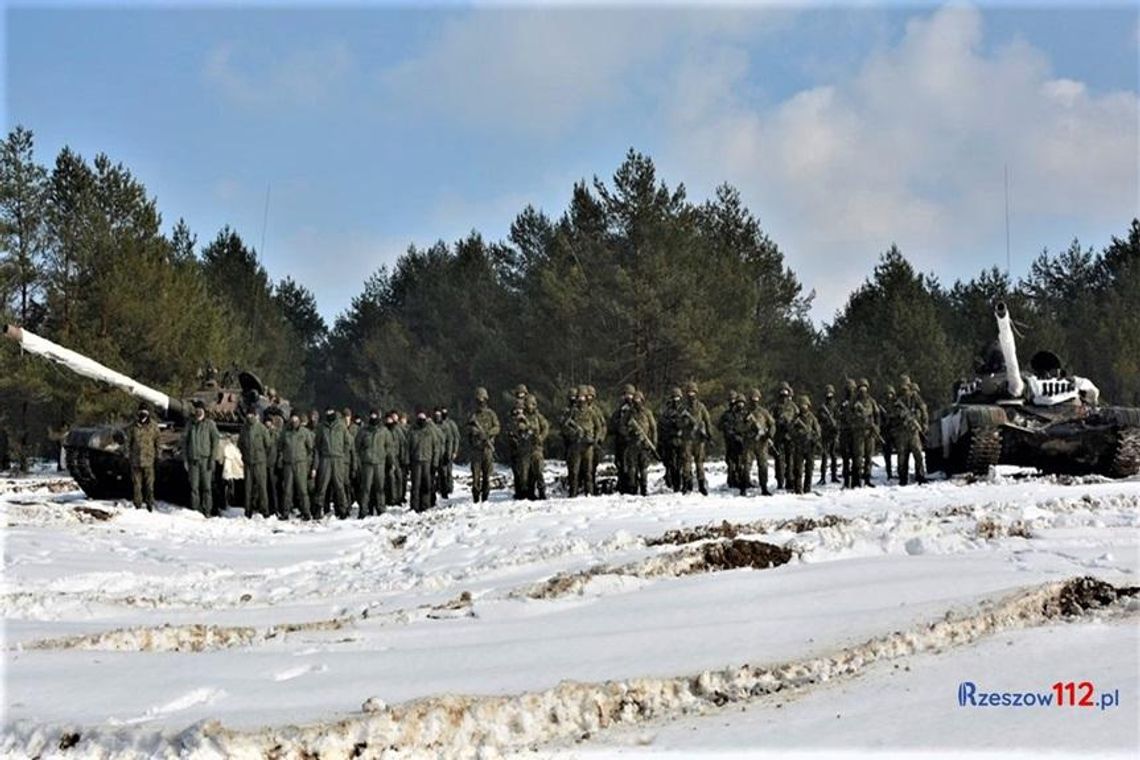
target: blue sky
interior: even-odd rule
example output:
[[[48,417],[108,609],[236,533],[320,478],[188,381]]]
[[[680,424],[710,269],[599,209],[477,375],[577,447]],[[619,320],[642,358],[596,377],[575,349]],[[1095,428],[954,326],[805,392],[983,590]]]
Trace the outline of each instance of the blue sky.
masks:
[[[413,244],[455,239],[473,228],[499,239],[526,202],[560,214],[576,179],[611,175],[630,146],[652,155],[670,186],[682,182],[697,199],[725,180],[735,184],[817,300],[814,317],[827,322],[893,241],[919,266],[948,282],[1004,260],[1003,166],[1010,165],[1014,273],[1021,273],[1042,247],[1060,248],[1075,236],[1098,247],[1125,230],[1138,209],[1138,12],[1135,6],[907,5],[850,6],[416,7],[407,6],[108,7],[10,5],[5,13],[6,125],[22,124],[36,132],[39,159],[48,164],[65,144],[89,157],[100,151],[129,166],[156,197],[168,227],[183,216],[204,243],[227,223],[260,249],[267,189],[270,199],[262,260],[275,279],[290,275],[312,288],[327,319],[344,310],[366,276]]]

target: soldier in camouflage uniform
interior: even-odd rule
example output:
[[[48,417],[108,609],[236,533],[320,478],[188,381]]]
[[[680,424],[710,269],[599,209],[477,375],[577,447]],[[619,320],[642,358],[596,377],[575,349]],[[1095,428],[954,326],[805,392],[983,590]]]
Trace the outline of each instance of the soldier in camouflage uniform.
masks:
[[[865,486],[874,487],[871,482],[874,451],[878,445],[882,443],[881,422],[884,416],[882,407],[871,394],[870,387],[870,381],[866,378],[860,378],[860,392],[865,384],[867,391],[867,400],[872,410],[870,426],[866,428],[864,435],[864,459],[863,480]]]
[[[596,388],[588,383],[584,388],[584,402],[593,422],[593,440],[588,463],[590,484],[588,493],[597,495],[597,469],[604,456],[604,444],[607,437],[607,418],[605,413],[596,402]]]
[[[692,490],[694,482],[702,495],[709,495],[705,471],[706,446],[712,439],[712,431],[713,427],[710,414],[707,407],[698,397],[698,384],[694,381],[690,381],[685,384],[685,420],[690,428],[682,464],[682,490],[687,493]]]
[[[389,448],[386,456],[385,469],[385,506],[393,506],[402,504],[403,488],[406,478],[405,462],[406,458],[406,438],[399,424],[399,415],[396,410],[392,409],[386,413],[384,423],[386,428],[389,432]]]
[[[855,398],[851,404],[848,417],[851,433],[852,449],[850,478],[852,487],[870,486],[869,467],[870,452],[867,447],[867,442],[874,439],[875,432],[874,421],[875,409],[869,394],[869,382],[865,379],[861,379],[858,384]]]
[[[485,388],[480,387],[475,390],[476,409],[468,418],[468,442],[471,449],[472,487],[473,500],[477,503],[489,499],[490,481],[493,470],[494,439],[500,433],[500,423],[496,414],[489,406],[489,395]]]
[[[410,507],[417,512],[423,512],[430,508],[433,494],[433,468],[438,462],[438,449],[442,437],[429,419],[426,409],[418,409],[414,424],[408,429],[408,449],[410,468],[411,494]]]
[[[263,421],[270,436],[270,446],[269,463],[267,469],[267,476],[269,503],[269,514],[274,515],[280,514],[281,480],[280,458],[278,452],[278,442],[283,425],[283,417],[279,414],[271,413],[267,410],[263,416]]]
[[[255,409],[251,408],[247,410],[245,423],[239,435],[238,444],[242,457],[244,473],[244,514],[249,519],[255,511],[265,517],[269,517],[268,482],[268,469],[272,450],[270,432],[260,420]]]
[[[528,394],[525,401],[524,409],[534,432],[534,445],[531,453],[530,474],[530,487],[528,493],[528,499],[545,500],[546,496],[544,471],[545,467],[545,443],[550,433],[550,425],[548,421],[538,408],[537,398],[532,394]]]
[[[135,422],[127,428],[127,447],[130,462],[133,497],[132,502],[136,509],[142,508],[145,502],[147,511],[153,511],[155,500],[155,465],[159,452],[159,428],[151,417],[148,405],[142,402],[139,406]]]
[[[798,494],[810,493],[813,479],[813,470],[815,453],[820,446],[822,437],[820,425],[812,410],[810,399],[807,395],[801,395],[798,401],[799,413],[793,421],[789,436],[791,456],[791,490]]]
[[[838,418],[839,428],[839,445],[842,462],[842,474],[843,488],[853,488],[852,465],[854,447],[851,421],[852,417],[852,407],[857,395],[857,385],[855,381],[849,378],[845,382],[844,398],[840,405]]]
[[[748,424],[746,442],[749,463],[746,465],[750,471],[752,459],[756,461],[758,469],[758,482],[762,490],[762,495],[771,496],[771,492],[768,487],[768,466],[770,439],[774,432],[775,423],[771,415],[763,404],[762,391],[758,388],[752,388],[749,397]]]
[[[825,386],[824,400],[820,407],[817,417],[821,431],[820,479],[817,484],[826,485],[828,465],[830,463],[831,483],[838,483],[837,471],[838,463],[837,458],[839,447],[839,407],[836,401],[834,387],[830,384]]]
[[[329,407],[326,411],[324,420],[318,428],[315,443],[317,470],[317,497],[312,509],[317,517],[322,516],[331,498],[337,519],[345,519],[348,515],[348,504],[345,489],[345,481],[348,476],[351,452],[353,445],[344,422],[334,408]]]
[[[738,404],[741,396],[734,390],[729,390],[726,407],[719,417],[717,425],[724,442],[727,476],[727,487],[734,489],[740,489],[741,493],[746,493],[747,474],[743,471],[745,453],[744,449],[743,422],[740,418],[743,406]]]
[[[783,381],[779,389],[777,401],[772,410],[772,415],[775,422],[775,435],[773,439],[774,448],[775,474],[777,488],[786,488],[791,491],[792,483],[790,479],[790,459],[788,455],[790,446],[789,437],[792,423],[800,411],[792,399],[792,389],[789,383]]]
[[[732,475],[733,487],[738,488],[741,495],[746,495],[750,484],[749,461],[749,437],[754,431],[754,421],[747,409],[747,400],[743,394],[734,394],[731,403],[722,418],[722,432],[724,436],[728,469]]]
[[[182,449],[184,464],[187,470],[190,482],[191,507],[205,516],[210,517],[214,515],[213,506],[213,474],[220,438],[216,425],[212,420],[206,418],[204,403],[200,400],[195,400],[193,416],[183,434]]]
[[[658,450],[665,469],[665,483],[674,493],[682,490],[682,473],[685,439],[685,429],[682,413],[684,411],[682,390],[678,387],[673,387],[661,408],[659,416],[660,420]]]
[[[453,464],[458,454],[460,442],[460,435],[458,427],[454,420],[450,419],[447,406],[438,406],[433,413],[433,420],[443,435],[443,447],[440,453],[440,460],[436,476],[436,491],[443,498],[448,499],[453,489]]]
[[[918,385],[905,375],[902,378],[902,394],[898,400],[899,406],[900,423],[896,439],[899,462],[898,466],[900,485],[908,485],[909,458],[913,458],[914,462],[915,479],[918,484],[924,484],[926,480],[923,440],[929,421],[927,408],[919,393]]]
[[[294,504],[298,503],[300,513],[303,519],[310,520],[309,484],[311,471],[315,468],[314,459],[314,439],[310,430],[302,425],[300,414],[292,413],[287,428],[283,430],[278,439],[278,456],[282,469],[282,497],[278,505],[278,518],[287,519]]]
[[[520,404],[514,407],[508,420],[506,433],[513,474],[514,499],[520,500],[529,498],[531,487],[531,475],[532,455],[535,442],[535,432],[533,424],[527,417],[524,406]]]
[[[369,414],[367,425],[360,426],[356,435],[354,448],[358,465],[358,519],[381,514],[384,508],[385,495],[386,466],[392,435],[383,423],[379,410],[373,408]]]
[[[594,416],[586,406],[586,399],[581,389],[572,387],[568,393],[568,403],[560,419],[560,428],[566,450],[567,476],[568,495],[574,498],[581,493],[593,494],[593,486],[591,478],[595,434]]]
[[[621,414],[621,426],[626,442],[624,449],[625,462],[623,467],[629,479],[630,493],[638,493],[643,496],[647,495],[648,469],[651,457],[656,455],[657,427],[655,417],[645,404],[644,396],[639,392],[635,392],[632,402]]]
[[[628,471],[627,466],[626,448],[629,444],[628,433],[625,422],[632,408],[636,391],[635,387],[629,383],[623,386],[621,398],[609,421],[608,430],[612,433],[614,441],[614,460],[617,473],[618,489],[619,493],[627,494],[636,492],[635,474]]]

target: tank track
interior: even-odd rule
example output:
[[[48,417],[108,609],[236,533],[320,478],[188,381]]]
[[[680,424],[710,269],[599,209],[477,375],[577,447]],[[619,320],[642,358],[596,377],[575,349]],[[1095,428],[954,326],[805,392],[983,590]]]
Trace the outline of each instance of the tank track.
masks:
[[[66,450],[66,458],[67,470],[83,492],[90,498],[97,499],[117,498],[122,495],[114,485],[106,483],[95,469],[96,465],[92,461],[92,455],[90,450],[84,447],[76,447],[68,446]]]
[[[998,464],[1001,452],[1001,433],[999,428],[981,428],[973,431],[971,437],[966,464],[967,471],[977,476],[985,476],[989,471],[990,467]]]
[[[1130,477],[1140,472],[1140,427],[1124,427],[1118,431],[1116,446],[1114,454],[1111,473],[1113,477]]]

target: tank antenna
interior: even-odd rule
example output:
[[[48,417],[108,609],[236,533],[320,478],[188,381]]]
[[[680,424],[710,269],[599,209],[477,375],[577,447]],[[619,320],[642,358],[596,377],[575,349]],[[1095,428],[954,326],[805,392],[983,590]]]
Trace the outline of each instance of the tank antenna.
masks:
[[[1005,277],[1009,277],[1009,164],[1005,164]]]
[[[265,242],[267,225],[270,199],[270,184],[267,183],[267,187],[265,201],[263,216],[263,224],[261,234],[261,244],[258,252],[262,261],[264,261],[265,253]]]

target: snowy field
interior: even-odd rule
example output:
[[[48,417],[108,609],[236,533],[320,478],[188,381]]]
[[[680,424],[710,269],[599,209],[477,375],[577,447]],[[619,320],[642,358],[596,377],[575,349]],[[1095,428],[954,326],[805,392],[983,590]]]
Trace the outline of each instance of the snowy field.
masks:
[[[9,757],[619,757],[869,750],[958,752],[962,749],[1134,756],[1140,743],[1140,596],[1140,480],[1041,477],[1005,467],[984,481],[936,481],[927,486],[843,491],[831,484],[811,495],[739,496],[723,488],[724,465],[713,464],[711,496],[665,494],[659,470],[650,474],[655,495],[514,502],[504,488],[476,507],[461,476],[458,497],[421,516],[399,508],[374,519],[308,523],[242,518],[237,509],[214,521],[164,504],[153,515],[122,504],[86,500],[70,480],[51,473],[0,480],[4,526],[4,710],[0,752]],[[979,691],[1050,693],[1054,682],[1089,682],[1119,707],[961,707],[958,687],[967,680]]]

